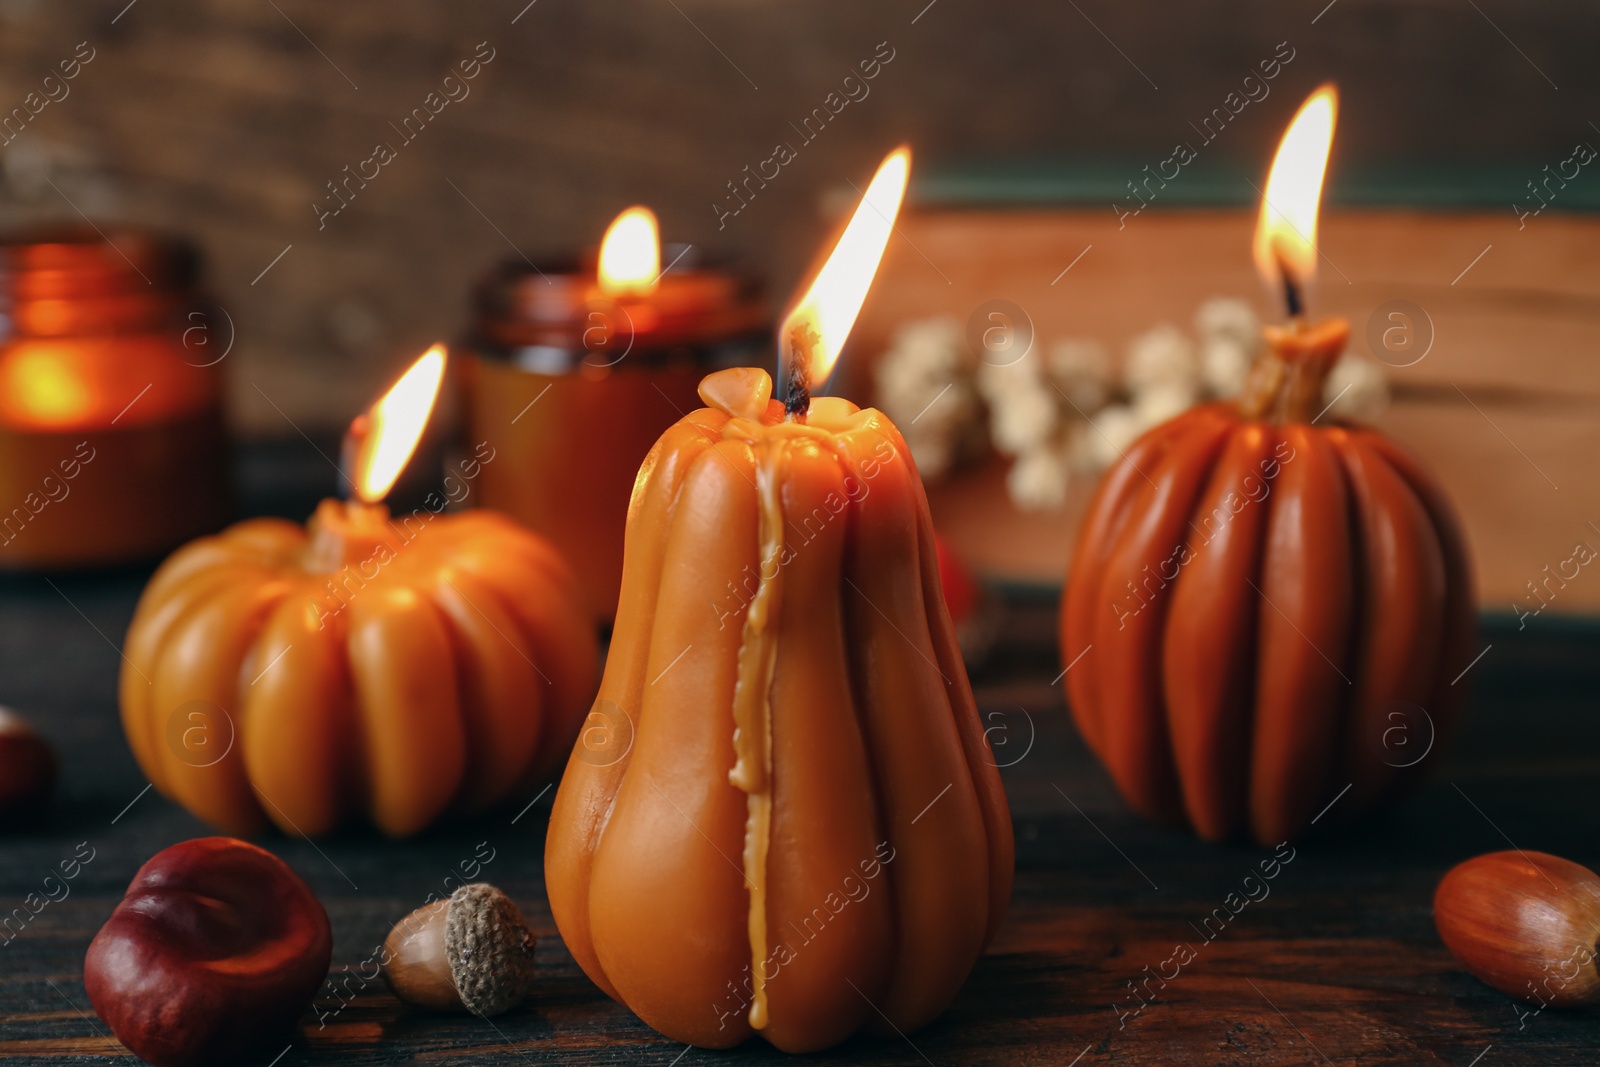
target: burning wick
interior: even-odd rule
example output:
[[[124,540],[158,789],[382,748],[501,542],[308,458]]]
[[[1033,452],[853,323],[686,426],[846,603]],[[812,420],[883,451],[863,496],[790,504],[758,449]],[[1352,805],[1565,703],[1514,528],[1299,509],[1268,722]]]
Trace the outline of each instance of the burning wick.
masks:
[[[1304,305],[1302,291],[1288,265],[1280,257],[1278,263],[1283,285],[1288,318],[1292,320],[1300,318],[1304,312]]]
[[[372,418],[364,411],[352,421],[341,443],[339,471],[340,498],[347,501],[361,499],[357,482],[360,458],[372,428]]]
[[[786,385],[785,412],[788,419],[803,419],[809,411],[811,399],[811,369],[813,364],[815,347],[822,339],[810,322],[802,321],[794,324],[789,333],[788,375]]]

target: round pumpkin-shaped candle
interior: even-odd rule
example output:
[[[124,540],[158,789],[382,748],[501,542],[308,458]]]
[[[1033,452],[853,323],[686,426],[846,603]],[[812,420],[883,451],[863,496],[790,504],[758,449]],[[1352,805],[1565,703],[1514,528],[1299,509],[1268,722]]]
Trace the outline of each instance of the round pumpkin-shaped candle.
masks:
[[[1345,321],[1268,330],[1269,347],[1239,404],[1202,405],[1150,431],[1108,472],[1089,507],[1073,558],[1062,609],[1062,652],[1071,709],[1080,730],[1131,804],[1149,817],[1191,828],[1212,841],[1250,836],[1265,844],[1294,838],[1330,809],[1329,824],[1367,812],[1417,776],[1430,749],[1457,717],[1466,685],[1454,684],[1473,656],[1474,600],[1467,548],[1451,504],[1420,463],[1373,429],[1323,421],[1322,385],[1349,332]]]
[[[139,602],[126,642],[120,690],[124,730],[141,767],[157,790],[229,834],[251,834],[274,824],[291,835],[316,836],[363,817],[391,836],[414,834],[446,814],[472,814],[506,801],[554,772],[570,749],[595,685],[597,644],[571,572],[546,543],[498,513],[476,510],[448,516],[425,509],[393,520],[383,504],[326,500],[306,527],[273,518],[247,521],[181,548],[158,569]]]
[[[599,986],[669,1037],[707,1047],[729,1047],[757,1034],[787,1052],[824,1049],[861,1030],[910,1032],[948,1007],[1004,914],[1011,886],[1013,840],[1003,789],[977,713],[941,589],[932,523],[920,481],[899,431],[880,413],[833,398],[815,400],[806,415],[787,419],[764,371],[744,369],[712,374],[699,388],[710,407],[690,413],[663,436],[643,463],[629,510],[621,602],[599,698],[562,779],[547,838],[545,872],[552,913],[572,956]]]

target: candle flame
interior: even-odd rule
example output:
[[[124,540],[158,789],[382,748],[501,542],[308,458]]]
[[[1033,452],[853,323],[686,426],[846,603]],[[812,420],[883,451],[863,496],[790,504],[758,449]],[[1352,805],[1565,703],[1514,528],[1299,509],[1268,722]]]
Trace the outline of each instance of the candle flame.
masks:
[[[85,424],[98,405],[80,366],[74,365],[69,353],[47,345],[18,347],[0,375],[0,406],[6,416],[21,424],[42,428],[63,429]]]
[[[647,293],[655,288],[660,272],[660,251],[657,219],[649,207],[633,206],[620,213],[607,229],[601,245],[598,266],[600,286],[608,296]]]
[[[441,386],[446,360],[444,345],[436,344],[427,350],[365,414],[356,420],[355,434],[364,428],[357,447],[353,479],[357,496],[368,504],[381,501],[387,494],[413,454],[428,422]]]
[[[787,352],[796,329],[808,327],[815,334],[810,347],[810,380],[820,384],[828,377],[852,328],[874,278],[901,205],[909,175],[911,156],[909,146],[902,146],[890,153],[879,167],[849,223],[807,292],[786,318],[780,333],[780,351]]]
[[[1254,258],[1258,272],[1269,288],[1308,286],[1315,278],[1317,255],[1317,227],[1320,198],[1337,115],[1337,92],[1332,84],[1324,84],[1303,103],[1282,138],[1268,177],[1254,240]]]

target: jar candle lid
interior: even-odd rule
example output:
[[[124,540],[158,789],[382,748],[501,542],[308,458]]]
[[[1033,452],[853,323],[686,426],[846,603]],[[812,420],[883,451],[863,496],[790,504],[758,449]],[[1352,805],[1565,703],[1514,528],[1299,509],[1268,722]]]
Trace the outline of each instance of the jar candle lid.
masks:
[[[115,229],[102,234],[89,227],[57,227],[17,231],[0,238],[0,291],[21,299],[77,296],[155,287],[160,289],[189,288],[199,274],[199,254],[191,242],[175,237],[141,230]]]
[[[47,337],[89,333],[104,334],[142,331],[165,326],[188,301],[200,271],[200,254],[189,241],[143,230],[113,229],[103,234],[89,227],[53,227],[13,232],[0,239],[0,335]]]
[[[505,259],[481,279],[473,292],[475,342],[503,350],[544,348],[575,352],[631,349],[638,353],[716,344],[766,330],[769,321],[760,283],[753,276],[723,264],[696,262],[691,252],[674,261],[679,252],[669,245],[663,258],[671,265],[648,293],[610,296],[600,289],[592,260],[556,260],[536,266],[520,259]]]

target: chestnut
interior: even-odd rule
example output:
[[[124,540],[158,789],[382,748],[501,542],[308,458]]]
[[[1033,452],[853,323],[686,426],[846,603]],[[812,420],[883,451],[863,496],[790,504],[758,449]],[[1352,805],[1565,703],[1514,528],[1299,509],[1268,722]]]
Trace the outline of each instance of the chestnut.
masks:
[[[154,855],[135,875],[126,894],[90,944],[83,979],[95,1011],[127,1048],[156,1067],[202,1067],[260,1055],[272,1042],[285,1040],[325,979],[331,960],[331,933],[326,911],[307,885],[280,859],[259,847],[231,838],[213,837],[181,842]]]
[[[1448,949],[1475,977],[1503,993],[1541,1006],[1570,1007],[1600,1002],[1600,876],[1578,864],[1546,853],[1511,850],[1477,856],[1451,869],[1439,883],[1434,898],[1435,926]]]
[[[0,823],[13,825],[39,813],[53,790],[57,775],[57,759],[52,749],[38,736],[25,718],[9,708],[0,707]]]

